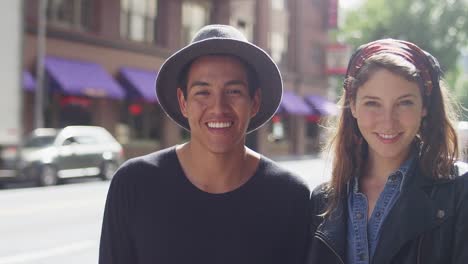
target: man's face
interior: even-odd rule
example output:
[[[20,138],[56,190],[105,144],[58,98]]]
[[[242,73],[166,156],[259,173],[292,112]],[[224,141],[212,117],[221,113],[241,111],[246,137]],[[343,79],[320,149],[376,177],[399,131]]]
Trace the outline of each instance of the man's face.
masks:
[[[192,64],[188,72],[187,81],[187,94],[186,99],[180,87],[177,92],[180,108],[182,113],[188,120],[191,132],[191,144],[199,145],[209,151],[215,153],[225,153],[237,149],[244,146],[246,131],[248,127],[249,121],[258,111],[260,103],[259,93],[258,88],[253,97],[249,95],[246,70],[241,61],[233,57],[227,56],[210,56],[201,57],[195,60]]]

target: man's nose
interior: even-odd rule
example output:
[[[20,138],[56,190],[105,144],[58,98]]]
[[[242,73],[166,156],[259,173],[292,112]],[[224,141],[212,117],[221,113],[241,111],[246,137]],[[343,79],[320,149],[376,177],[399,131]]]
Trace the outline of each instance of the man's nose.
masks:
[[[213,99],[212,110],[216,113],[223,113],[226,111],[227,107],[227,99],[225,94],[221,92],[215,94]]]

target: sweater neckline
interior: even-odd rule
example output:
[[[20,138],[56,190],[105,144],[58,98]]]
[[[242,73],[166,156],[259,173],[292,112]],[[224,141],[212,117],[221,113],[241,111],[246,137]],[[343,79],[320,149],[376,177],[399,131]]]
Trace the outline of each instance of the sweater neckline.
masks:
[[[182,180],[185,185],[193,191],[200,194],[213,197],[224,197],[231,196],[243,192],[247,190],[257,182],[261,176],[261,172],[265,166],[265,161],[263,155],[260,155],[260,159],[257,167],[254,173],[248,180],[238,187],[230,191],[225,192],[221,193],[213,193],[207,192],[201,189],[196,186],[189,180],[184,172],[181,164],[176,152],[176,146],[173,146],[170,152],[175,162],[175,166],[177,171],[177,176]]]

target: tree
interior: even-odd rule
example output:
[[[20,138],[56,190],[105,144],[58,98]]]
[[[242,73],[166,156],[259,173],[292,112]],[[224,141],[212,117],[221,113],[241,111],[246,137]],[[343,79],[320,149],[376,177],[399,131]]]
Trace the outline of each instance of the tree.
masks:
[[[360,8],[352,11],[347,14],[344,25],[340,30],[339,35],[344,41],[356,47],[364,43],[374,40],[384,38],[395,38],[407,40],[415,43],[435,56],[440,62],[444,72],[454,70],[461,48],[468,44],[468,0],[366,0]]]

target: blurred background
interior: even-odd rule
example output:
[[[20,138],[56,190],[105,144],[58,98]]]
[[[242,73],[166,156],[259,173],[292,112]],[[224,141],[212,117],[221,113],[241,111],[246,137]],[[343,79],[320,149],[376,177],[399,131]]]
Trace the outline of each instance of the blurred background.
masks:
[[[285,95],[277,114],[269,123],[248,137],[248,146],[271,157],[289,155],[305,155],[318,153],[324,137],[320,124],[336,115],[337,109],[334,104],[341,93],[341,84],[349,56],[358,45],[378,38],[391,37],[406,39],[416,43],[440,59],[449,85],[460,102],[468,107],[468,59],[467,36],[468,28],[466,0],[415,0],[378,0],[374,1],[350,0],[261,0],[19,0],[2,3],[3,32],[8,35],[3,42],[2,79],[5,85],[3,89],[4,113],[8,113],[8,122],[3,124],[0,133],[1,144],[15,143],[35,128],[42,127],[60,128],[69,125],[89,125],[102,126],[112,133],[123,146],[127,158],[170,146],[188,139],[187,133],[172,123],[163,113],[157,102],[154,81],[162,63],[171,53],[189,43],[195,32],[205,24],[213,23],[230,24],[242,30],[249,40],[268,51],[280,67],[284,78]]]
[[[19,187],[0,191],[0,263],[96,263],[100,224],[108,181],[76,180],[76,176],[99,176],[105,180],[110,179],[115,168],[126,159],[181,143],[188,139],[188,134],[165,116],[156,99],[154,83],[161,64],[175,51],[189,43],[196,31],[206,24],[229,24],[241,30],[250,41],[266,50],[278,64],[283,76],[285,92],[278,112],[265,126],[248,135],[247,145],[302,176],[311,187],[328,178],[327,162],[320,153],[327,138],[326,125],[336,117],[338,110],[336,103],[342,91],[342,83],[350,55],[359,45],[375,39],[389,37],[409,40],[435,55],[440,61],[452,93],[461,106],[458,129],[465,152],[468,141],[468,0],[165,0],[0,0],[0,31],[3,35],[0,43],[2,92],[0,98],[0,186]],[[35,181],[33,185],[50,186],[45,188],[24,188],[1,181],[27,175]],[[91,153],[100,164],[86,165],[83,157]],[[81,160],[72,162],[76,167],[58,167],[70,163],[69,156],[80,156]],[[77,126],[104,127],[108,132],[94,133],[100,128],[82,129]],[[66,180],[76,184],[51,186]]]
[[[154,82],[161,64],[173,52],[189,43],[196,31],[209,23],[230,24],[240,29],[250,41],[267,50],[280,67],[283,74],[285,86],[285,96],[277,115],[266,126],[248,136],[248,145],[257,150],[270,156],[315,154],[319,149],[320,133],[319,122],[336,114],[336,89],[331,89],[327,78],[343,72],[345,64],[327,65],[327,51],[331,48],[345,57],[342,45],[329,40],[328,32],[337,28],[338,1],[320,0],[295,1],[277,0],[200,0],[54,0],[44,1],[32,0],[5,4],[4,12],[15,12],[14,21],[17,27],[8,29],[13,36],[20,33],[18,47],[22,47],[15,56],[17,61],[9,67],[22,70],[10,78],[18,79],[18,74],[24,75],[24,82],[7,88],[21,98],[16,102],[21,110],[21,126],[13,130],[25,135],[36,127],[63,127],[69,125],[94,125],[104,127],[113,134],[124,147],[127,158],[170,146],[187,139],[187,133],[175,125],[164,115],[155,95]]]

